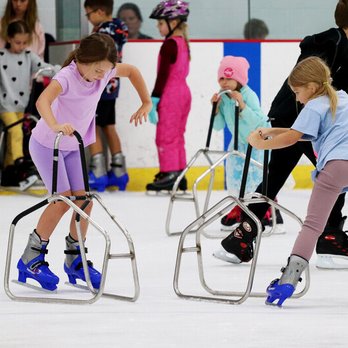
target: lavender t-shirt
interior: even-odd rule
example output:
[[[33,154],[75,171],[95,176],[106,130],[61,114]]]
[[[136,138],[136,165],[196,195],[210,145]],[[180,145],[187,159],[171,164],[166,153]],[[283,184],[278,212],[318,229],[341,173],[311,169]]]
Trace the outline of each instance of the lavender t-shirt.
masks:
[[[95,141],[95,120],[94,120],[97,104],[104,89],[110,79],[115,76],[116,70],[115,68],[106,73],[103,79],[91,82],[85,81],[78,71],[75,61],[62,69],[52,78],[57,81],[61,86],[62,92],[54,101],[51,106],[54,116],[59,124],[66,123],[70,123],[81,136],[86,147]],[[57,134],[50,129],[42,117],[32,132],[34,139],[45,147],[54,148],[54,141]],[[59,145],[59,149],[67,151],[78,150],[78,143],[74,136],[63,136]]]

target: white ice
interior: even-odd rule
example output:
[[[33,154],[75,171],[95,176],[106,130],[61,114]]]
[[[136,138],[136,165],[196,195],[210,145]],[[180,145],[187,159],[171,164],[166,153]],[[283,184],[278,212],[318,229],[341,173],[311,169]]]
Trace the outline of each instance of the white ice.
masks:
[[[178,297],[173,290],[173,277],[179,236],[166,236],[164,223],[170,198],[164,196],[150,197],[142,193],[118,192],[106,192],[101,195],[104,202],[126,227],[134,240],[140,280],[140,298],[133,303],[103,298],[91,305],[71,305],[16,302],[8,298],[2,285],[0,292],[0,347],[73,347],[77,345],[84,347],[153,348],[158,347],[222,348],[229,347],[347,347],[348,329],[348,282],[347,271],[319,270],[315,267],[316,255],[312,258],[310,267],[311,281],[309,292],[303,298],[287,300],[281,309],[264,305],[264,298],[248,298],[241,306],[201,301],[184,300]],[[298,230],[298,225],[285,216],[286,234],[263,238],[253,290],[263,292],[271,280],[279,276],[281,266],[285,264]],[[206,274],[211,286],[231,290],[240,290],[240,285],[245,288],[249,265],[234,266],[212,258],[211,253],[219,244],[219,239],[204,239],[203,243]],[[40,201],[39,198],[24,196],[0,196],[1,217],[0,222],[0,252],[1,258],[0,279],[4,279],[4,272],[9,228],[14,216]],[[66,277],[63,271],[63,260],[64,238],[69,228],[69,218],[64,218],[51,238],[47,258],[51,268],[61,279],[57,296],[61,295],[87,298],[85,293],[65,285]],[[106,288],[124,294],[132,294],[132,277],[128,260],[110,260]],[[29,234],[37,223],[39,211],[19,220],[15,230],[15,241],[10,279],[17,278],[16,263],[24,248]],[[198,279],[197,258],[193,255],[183,255],[182,272],[180,284],[183,291],[207,296]],[[278,197],[280,203],[304,218],[310,191],[284,190]],[[91,229],[87,239],[88,255],[94,262],[96,267],[100,267],[105,242],[95,229]],[[181,230],[194,219],[193,203],[175,202],[172,221]],[[116,231],[109,230],[112,239],[112,249],[125,252],[126,244]],[[96,203],[92,217],[108,230],[111,225]],[[19,296],[35,296],[36,291],[10,283],[12,291]],[[227,192],[217,191],[212,194],[212,204],[226,196]],[[218,230],[218,226],[213,224],[210,228]],[[188,244],[193,241],[192,235],[188,240]]]

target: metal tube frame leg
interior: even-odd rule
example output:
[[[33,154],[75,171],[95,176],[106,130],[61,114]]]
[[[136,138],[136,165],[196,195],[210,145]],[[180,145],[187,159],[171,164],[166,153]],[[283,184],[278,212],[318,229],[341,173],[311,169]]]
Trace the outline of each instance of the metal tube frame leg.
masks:
[[[99,196],[93,194],[92,196],[97,200],[126,238],[129,249],[129,253],[119,254],[110,254],[111,242],[109,235],[101,226],[92,219],[69,198],[61,195],[53,194],[52,196],[21,213],[14,219],[10,227],[7,251],[4,281],[4,286],[5,292],[9,298],[16,301],[29,302],[54,303],[73,304],[91,304],[95,302],[102,296],[108,297],[114,299],[130,301],[135,302],[139,295],[140,289],[134,247],[131,237],[124,227],[119,223],[102,202]],[[63,298],[18,296],[13,293],[10,288],[10,277],[12,253],[15,229],[17,222],[25,216],[50,203],[56,201],[63,201],[67,204],[79,215],[90,223],[105,239],[105,249],[103,259],[103,263],[101,272],[102,276],[99,290],[95,290],[92,285],[89,274],[85,251],[80,228],[80,223],[76,221],[77,231],[82,261],[87,287],[93,296],[87,300]],[[118,259],[120,258],[129,258],[131,261],[134,285],[134,292],[133,296],[123,296],[111,293],[104,292],[105,282],[107,273],[108,263],[109,259]]]
[[[173,283],[175,293],[180,297],[185,299],[200,300],[231,304],[241,304],[249,297],[266,297],[266,293],[252,292],[253,281],[255,274],[258,255],[261,242],[262,231],[262,227],[260,222],[257,218],[247,207],[250,199],[239,199],[232,196],[228,196],[215,205],[188,226],[182,233],[180,237],[177,254]],[[256,224],[258,232],[255,243],[255,250],[253,259],[251,265],[247,285],[244,292],[237,291],[215,290],[210,287],[206,282],[205,277],[202,254],[201,237],[202,232],[206,227],[229,211],[233,205],[238,205]],[[179,278],[183,253],[196,253],[197,257],[199,277],[202,288],[212,296],[203,296],[191,294],[186,294],[181,291],[179,287]],[[261,203],[266,202],[280,210],[294,219],[302,226],[301,219],[284,207],[264,196],[252,199],[252,203]],[[291,298],[298,298],[303,296],[309,289],[310,281],[309,268],[307,267],[305,274],[305,281],[304,288],[299,292],[294,294]],[[185,240],[188,234],[193,232],[196,233],[195,246],[187,247],[184,246]]]

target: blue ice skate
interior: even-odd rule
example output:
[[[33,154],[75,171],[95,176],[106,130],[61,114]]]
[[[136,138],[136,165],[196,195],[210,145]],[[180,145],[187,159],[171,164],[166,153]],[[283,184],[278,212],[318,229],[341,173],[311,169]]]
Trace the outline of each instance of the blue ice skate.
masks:
[[[64,262],[64,270],[67,274],[68,275],[69,283],[75,285],[77,279],[82,279],[80,280],[86,281],[81,256],[80,254],[73,262],[69,268]],[[88,267],[90,279],[92,284],[93,288],[98,289],[100,288],[101,277],[102,277],[101,273],[99,272],[94,268],[93,269],[93,264],[91,261],[87,260]]]
[[[266,291],[268,295],[267,298],[265,302],[267,305],[272,305],[274,301],[278,299],[278,303],[273,304],[281,307],[284,301],[293,295],[295,288],[292,284],[287,283],[283,284],[279,284],[279,279],[276,279],[271,282]]]
[[[106,187],[108,184],[108,179],[107,175],[103,175],[99,177],[96,177],[93,172],[94,171],[90,171],[89,174],[89,185],[91,189],[96,190],[99,192],[104,192]]]
[[[125,191],[127,185],[129,181],[129,177],[127,173],[124,174],[118,177],[114,174],[113,170],[109,170],[111,171],[108,171],[108,182],[107,186],[116,186],[118,187],[120,191]]]
[[[32,278],[40,284],[42,288],[51,291],[57,290],[57,285],[59,282],[59,277],[49,270],[49,265],[44,259],[44,255],[47,251],[46,250],[46,246],[43,246],[41,250],[41,254],[26,264],[23,263],[22,259],[18,260],[17,267],[19,271],[18,281],[22,283],[26,283],[27,278]]]

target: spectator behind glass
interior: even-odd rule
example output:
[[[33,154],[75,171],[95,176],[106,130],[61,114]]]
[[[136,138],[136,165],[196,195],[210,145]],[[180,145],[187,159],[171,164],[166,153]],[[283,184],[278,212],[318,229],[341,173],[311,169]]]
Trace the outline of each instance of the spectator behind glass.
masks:
[[[252,18],[245,24],[244,29],[244,38],[247,39],[252,39],[261,40],[265,39],[268,35],[269,34],[269,30],[266,24],[263,20],[254,18]]]
[[[132,3],[124,3],[119,7],[117,14],[117,18],[121,19],[127,25],[128,29],[128,39],[152,39],[152,37],[141,33],[140,29],[143,19],[139,8],[136,4]]]
[[[16,20],[23,20],[27,25],[29,29],[31,38],[27,49],[37,54],[40,58],[44,59],[45,41],[44,30],[38,19],[38,14],[36,0],[8,0],[5,9],[4,13],[1,19],[0,34],[0,48],[4,48],[7,41],[8,41],[7,34],[7,28],[10,23]]]

